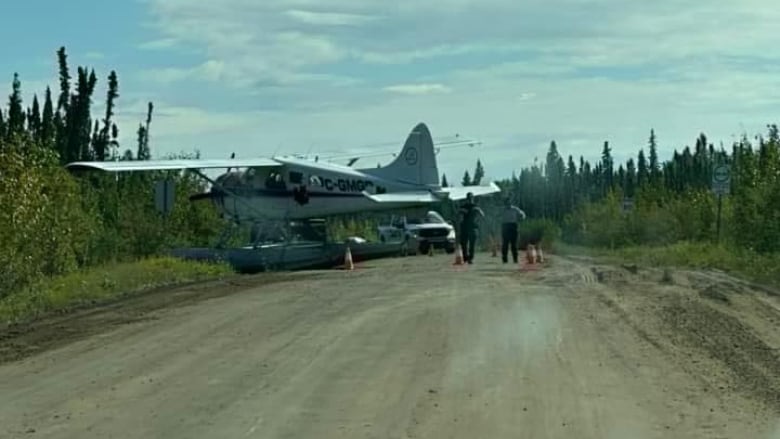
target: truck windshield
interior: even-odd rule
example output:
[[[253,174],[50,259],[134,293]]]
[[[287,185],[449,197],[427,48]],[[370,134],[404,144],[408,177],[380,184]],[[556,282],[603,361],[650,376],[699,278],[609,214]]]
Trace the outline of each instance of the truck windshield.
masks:
[[[425,218],[426,223],[445,223],[444,219],[436,212],[432,211],[428,212]]]

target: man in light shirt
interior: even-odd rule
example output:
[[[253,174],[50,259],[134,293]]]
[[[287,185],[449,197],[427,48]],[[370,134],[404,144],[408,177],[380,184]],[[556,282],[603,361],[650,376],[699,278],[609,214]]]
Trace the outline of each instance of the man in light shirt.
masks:
[[[518,263],[518,250],[517,246],[518,236],[518,223],[526,218],[526,214],[516,206],[511,204],[511,200],[508,197],[504,199],[504,208],[502,212],[502,259],[503,263],[508,263],[508,249],[511,248],[512,255],[514,263]]]

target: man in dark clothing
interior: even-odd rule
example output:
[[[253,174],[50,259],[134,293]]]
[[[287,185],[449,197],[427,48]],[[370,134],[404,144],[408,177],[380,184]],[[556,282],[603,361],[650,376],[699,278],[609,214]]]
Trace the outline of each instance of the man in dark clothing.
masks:
[[[484,213],[476,204],[474,200],[473,193],[469,192],[467,195],[466,202],[460,207],[460,234],[459,239],[465,262],[472,264],[475,250],[475,245],[477,237],[478,223],[477,224],[478,217],[485,217]]]
[[[511,248],[512,255],[514,263],[518,263],[518,251],[517,247],[518,233],[518,222],[526,218],[526,214],[516,206],[512,205],[508,197],[504,199],[504,208],[502,212],[502,259],[503,263],[508,263],[508,250]]]

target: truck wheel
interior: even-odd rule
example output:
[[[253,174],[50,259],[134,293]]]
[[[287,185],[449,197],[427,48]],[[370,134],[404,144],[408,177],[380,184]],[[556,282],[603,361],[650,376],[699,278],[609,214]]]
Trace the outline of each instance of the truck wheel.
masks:
[[[421,244],[420,242],[419,249],[420,253],[424,255],[428,254],[431,244],[427,242],[422,242]]]
[[[455,248],[452,246],[447,246],[446,249],[445,248],[447,254],[453,254],[455,252]]]

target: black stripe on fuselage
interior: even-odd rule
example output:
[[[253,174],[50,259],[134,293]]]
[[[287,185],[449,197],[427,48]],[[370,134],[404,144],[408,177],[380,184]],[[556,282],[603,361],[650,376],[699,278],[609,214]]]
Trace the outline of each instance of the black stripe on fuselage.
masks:
[[[236,188],[230,190],[230,193],[223,192],[218,190],[213,190],[210,192],[194,195],[190,197],[191,200],[196,199],[214,198],[226,196],[250,197],[254,196],[275,197],[281,198],[294,196],[293,191],[289,190],[260,189],[254,188],[240,189]],[[323,198],[344,197],[363,197],[362,193],[325,192],[324,192],[307,192],[308,196],[311,198],[319,197]]]

